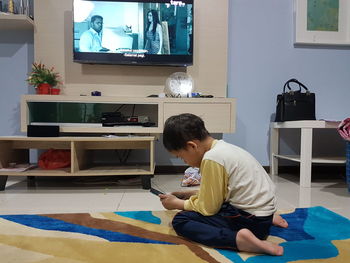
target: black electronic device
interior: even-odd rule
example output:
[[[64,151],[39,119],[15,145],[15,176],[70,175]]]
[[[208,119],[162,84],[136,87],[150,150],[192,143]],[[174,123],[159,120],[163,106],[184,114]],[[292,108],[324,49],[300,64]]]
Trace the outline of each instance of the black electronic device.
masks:
[[[101,118],[102,127],[126,126],[137,126],[150,127],[155,126],[155,122],[150,122],[148,116],[134,116],[126,117],[122,114],[119,112],[103,112]]]
[[[155,126],[155,123],[153,122],[144,122],[144,123],[128,121],[123,121],[121,122],[102,122],[102,126],[106,127],[123,126],[137,126],[150,127]]]
[[[156,189],[151,187],[150,190],[150,192],[158,196],[160,194],[165,194],[165,193],[160,191]]]
[[[30,137],[59,137],[60,135],[59,130],[59,126],[55,125],[28,125],[27,128],[27,136]]]
[[[121,122],[125,121],[125,117],[119,112],[102,112],[101,117],[101,122],[104,123],[110,123]]]
[[[93,64],[144,65],[188,66],[193,64],[193,20],[193,0],[184,0],[178,1],[166,0],[73,0],[73,28],[72,32],[73,40],[73,62]],[[100,40],[91,43],[92,34]]]

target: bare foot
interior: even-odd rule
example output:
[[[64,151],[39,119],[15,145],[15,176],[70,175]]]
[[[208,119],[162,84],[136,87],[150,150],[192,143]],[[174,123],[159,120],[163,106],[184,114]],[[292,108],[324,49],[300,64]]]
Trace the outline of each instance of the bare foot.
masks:
[[[278,256],[282,256],[284,251],[283,247],[268,241],[260,240],[249,230],[247,229],[241,229],[237,234],[236,238],[236,242],[238,250],[243,252],[260,253],[261,253]]]
[[[283,228],[287,228],[288,226],[288,222],[279,215],[278,214],[274,214],[273,217],[273,225],[279,227]]]

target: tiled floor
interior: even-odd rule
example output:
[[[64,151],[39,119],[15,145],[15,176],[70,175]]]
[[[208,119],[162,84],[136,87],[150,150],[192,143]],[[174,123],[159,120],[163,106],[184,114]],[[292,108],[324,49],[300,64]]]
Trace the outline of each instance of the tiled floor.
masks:
[[[129,186],[123,186],[113,183],[113,179],[107,178],[110,184],[94,185],[78,184],[84,181],[84,177],[82,180],[45,177],[36,179],[34,184],[28,185],[26,177],[9,177],[7,183],[5,191],[0,192],[0,214],[59,213],[73,212],[116,211],[149,210],[162,210],[164,209],[156,196],[150,193],[146,190],[141,189],[141,185],[131,185],[135,181],[123,180]],[[276,185],[279,210],[291,210],[297,207],[323,206],[350,219],[350,197],[345,180],[337,179],[317,180],[313,180],[311,188],[299,188],[298,177],[294,175],[280,175],[272,178]],[[156,175],[152,180],[152,184],[157,188],[166,192],[184,189],[188,189],[180,186],[182,175]]]

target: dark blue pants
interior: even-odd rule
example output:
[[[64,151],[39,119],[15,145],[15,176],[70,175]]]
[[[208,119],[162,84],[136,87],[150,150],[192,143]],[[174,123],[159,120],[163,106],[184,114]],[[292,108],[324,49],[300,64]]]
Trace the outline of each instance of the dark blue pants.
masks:
[[[172,222],[173,227],[177,234],[193,241],[212,247],[218,248],[237,249],[236,242],[236,236],[238,231],[244,228],[248,229],[258,238],[262,240],[266,239],[269,233],[270,228],[272,224],[273,215],[269,216],[259,217],[250,214],[234,207],[228,203],[224,203],[218,213],[212,216],[204,216],[199,213],[191,211],[182,211],[176,214]]]

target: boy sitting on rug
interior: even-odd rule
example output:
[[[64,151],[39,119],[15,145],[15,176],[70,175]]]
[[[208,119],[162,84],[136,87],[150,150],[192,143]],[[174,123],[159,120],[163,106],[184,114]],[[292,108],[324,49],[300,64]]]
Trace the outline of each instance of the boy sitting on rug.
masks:
[[[181,114],[170,118],[166,121],[163,133],[163,144],[168,151],[191,166],[200,168],[202,181],[198,192],[193,190],[159,195],[163,206],[167,209],[178,209],[183,210],[174,217],[172,224],[177,234],[199,243],[216,248],[226,248],[241,251],[274,255],[283,255],[283,247],[265,240],[269,234],[269,229],[272,224],[282,227],[288,227],[287,222],[280,216],[273,216],[276,210],[275,205],[274,185],[269,176],[255,158],[243,149],[223,141],[214,139],[206,129],[203,120],[194,114]]]

